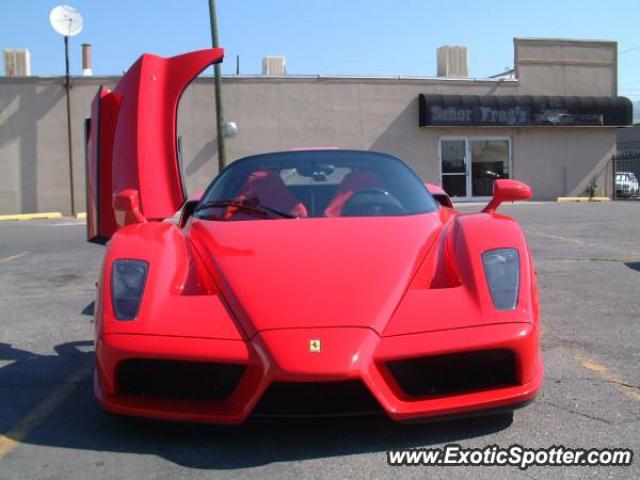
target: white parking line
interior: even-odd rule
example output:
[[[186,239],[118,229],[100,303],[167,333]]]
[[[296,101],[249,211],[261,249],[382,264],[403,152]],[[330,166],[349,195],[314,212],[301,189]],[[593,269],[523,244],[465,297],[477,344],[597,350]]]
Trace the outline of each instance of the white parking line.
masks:
[[[47,226],[52,227],[71,226],[86,226],[86,222],[72,222],[74,221],[70,222],[55,223],[47,225]]]
[[[538,231],[532,231],[530,230],[526,233],[551,239],[558,240],[568,243],[588,247],[592,247],[633,256],[640,256],[640,252],[638,252],[631,250],[626,250],[613,247],[606,245],[599,244],[561,236],[542,232]]]

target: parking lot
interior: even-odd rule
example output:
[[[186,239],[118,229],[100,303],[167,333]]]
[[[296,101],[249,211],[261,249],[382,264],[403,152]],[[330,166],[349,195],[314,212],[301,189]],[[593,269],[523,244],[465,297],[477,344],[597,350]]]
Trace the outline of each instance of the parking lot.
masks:
[[[92,397],[93,300],[104,247],[85,243],[83,222],[67,219],[0,223],[0,435],[0,479],[172,478],[392,478],[494,478],[508,475],[513,478],[639,478],[640,408],[640,202],[601,203],[559,204],[553,203],[505,206],[501,211],[515,216],[525,228],[537,265],[542,313],[545,380],[543,391],[533,404],[515,413],[513,422],[479,419],[430,424],[397,425],[382,417],[326,420],[296,420],[254,419],[239,427],[192,425],[125,419],[103,413]],[[634,449],[636,457],[631,467],[533,467],[523,472],[514,467],[388,467],[385,453],[388,448],[441,446],[450,443],[480,447],[495,444],[505,447],[515,443],[528,447],[625,447]],[[463,206],[462,211],[473,211],[478,206]]]

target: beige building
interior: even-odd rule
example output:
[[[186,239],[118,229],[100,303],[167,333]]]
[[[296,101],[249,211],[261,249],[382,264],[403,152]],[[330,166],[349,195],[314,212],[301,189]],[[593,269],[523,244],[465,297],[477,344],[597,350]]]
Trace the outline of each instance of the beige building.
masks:
[[[308,146],[332,146],[388,152],[408,162],[426,181],[439,183],[460,200],[485,198],[490,192],[492,180],[498,176],[520,179],[532,185],[536,199],[550,200],[562,195],[582,195],[593,180],[602,194],[611,195],[610,157],[615,153],[617,128],[631,123],[630,101],[617,96],[617,46],[616,42],[537,39],[514,39],[514,72],[490,79],[460,78],[454,68],[442,68],[451,76],[416,78],[399,77],[235,76],[223,77],[224,120],[237,123],[239,133],[226,139],[228,160],[256,153]],[[0,213],[70,211],[69,179],[64,82],[62,78],[0,78]],[[190,192],[205,187],[217,172],[213,83],[211,77],[199,77],[185,93],[180,103],[178,132],[181,137],[183,167]],[[72,99],[73,167],[77,211],[85,210],[83,122],[99,84],[113,88],[118,77],[73,77]],[[456,52],[452,59],[467,58]]]

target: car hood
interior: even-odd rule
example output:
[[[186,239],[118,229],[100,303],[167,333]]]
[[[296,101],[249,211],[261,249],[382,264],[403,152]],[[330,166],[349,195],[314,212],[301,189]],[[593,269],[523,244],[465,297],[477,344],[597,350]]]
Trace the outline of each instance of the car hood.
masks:
[[[289,328],[368,327],[381,334],[425,256],[434,243],[442,224],[438,213],[416,215],[394,217],[287,219],[224,222],[193,219],[189,234],[201,257],[214,277],[228,307],[240,324],[246,335],[251,336],[260,331]]]

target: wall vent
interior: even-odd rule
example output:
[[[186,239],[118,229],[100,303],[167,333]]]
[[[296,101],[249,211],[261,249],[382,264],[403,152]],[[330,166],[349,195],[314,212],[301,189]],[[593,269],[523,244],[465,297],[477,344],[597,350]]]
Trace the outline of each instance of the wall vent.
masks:
[[[466,78],[469,76],[468,71],[468,67],[467,46],[450,46],[446,45],[438,48],[437,51],[437,76],[440,77]]]
[[[31,72],[30,52],[26,49],[3,49],[4,76],[30,76]]]
[[[262,61],[262,75],[282,76],[286,75],[286,68],[285,57],[281,56],[265,56]]]

